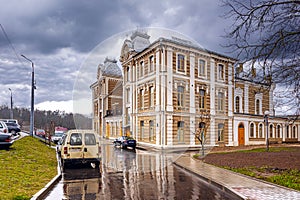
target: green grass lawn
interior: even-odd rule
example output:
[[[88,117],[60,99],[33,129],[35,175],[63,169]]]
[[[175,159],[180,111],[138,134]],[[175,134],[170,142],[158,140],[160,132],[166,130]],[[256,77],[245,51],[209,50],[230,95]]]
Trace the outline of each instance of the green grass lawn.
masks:
[[[0,182],[0,199],[29,199],[37,192],[45,186],[51,179],[57,175],[57,163],[56,158],[55,149],[51,148],[38,140],[38,139],[30,137],[25,137],[17,141],[11,146],[9,150],[0,150],[0,167],[1,171]]]

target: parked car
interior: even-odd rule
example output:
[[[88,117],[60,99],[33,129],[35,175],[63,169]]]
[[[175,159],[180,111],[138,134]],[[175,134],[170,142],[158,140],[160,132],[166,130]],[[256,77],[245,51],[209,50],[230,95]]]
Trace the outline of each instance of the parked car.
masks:
[[[0,121],[0,133],[8,133],[8,128],[6,124],[4,123],[6,122]]]
[[[64,134],[63,134],[62,138],[57,142],[56,150],[59,156],[61,156],[61,153],[62,145],[64,141],[64,138],[68,135]]]
[[[12,139],[12,135],[8,133],[0,133],[0,148],[3,148],[7,149],[13,144],[14,140]]]
[[[13,122],[6,122],[7,128],[8,128],[8,132],[14,135],[19,132],[21,131],[21,130],[18,124],[17,124]]]
[[[46,132],[45,134],[45,130],[41,129],[37,129],[35,133],[37,136],[45,138]]]
[[[51,141],[56,144],[57,144],[60,139],[61,139],[64,134],[64,132],[60,131],[56,131],[52,137],[51,135]]]
[[[132,147],[130,148],[135,149],[136,147],[136,140],[134,138],[126,136],[123,136],[119,137],[113,141],[113,142],[115,146],[120,146],[122,149],[126,149],[128,147]]]
[[[101,147],[99,141],[99,137],[95,134],[93,130],[69,130],[61,143],[60,148],[61,161],[61,165],[63,169],[67,168],[67,166],[71,164],[74,165],[80,164],[91,163],[95,164],[95,165],[98,169],[100,164],[101,158]]]

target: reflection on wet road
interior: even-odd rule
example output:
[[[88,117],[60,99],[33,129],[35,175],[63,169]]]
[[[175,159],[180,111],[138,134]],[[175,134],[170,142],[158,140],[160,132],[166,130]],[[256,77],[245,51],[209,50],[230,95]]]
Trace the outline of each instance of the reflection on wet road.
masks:
[[[150,152],[138,150],[134,151],[130,150],[124,150],[105,144],[102,148],[102,163],[100,169],[94,169],[90,166],[68,169],[63,173],[63,178],[46,199],[83,199],[87,200],[100,199],[132,199],[136,200],[143,199],[229,199],[235,199],[233,197],[207,183],[196,176],[188,173],[179,168],[172,165],[171,160],[177,154],[168,154],[161,152]]]

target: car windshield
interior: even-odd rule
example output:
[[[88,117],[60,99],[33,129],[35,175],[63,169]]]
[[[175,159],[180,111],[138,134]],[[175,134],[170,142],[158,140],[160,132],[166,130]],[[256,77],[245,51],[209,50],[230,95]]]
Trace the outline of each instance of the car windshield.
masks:
[[[17,124],[12,122],[7,122],[6,125],[11,126],[17,126]]]
[[[64,133],[55,133],[55,136],[61,137],[61,135],[62,137]]]

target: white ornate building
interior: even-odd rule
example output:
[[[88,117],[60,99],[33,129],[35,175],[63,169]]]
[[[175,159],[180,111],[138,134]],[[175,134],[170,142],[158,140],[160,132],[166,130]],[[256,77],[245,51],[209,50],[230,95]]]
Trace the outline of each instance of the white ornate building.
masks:
[[[244,73],[242,64],[235,67],[237,60],[202,48],[190,41],[174,37],[168,38],[160,38],[150,44],[150,36],[145,33],[136,31],[129,39],[125,40],[121,50],[120,61],[122,65],[123,77],[123,101],[122,106],[123,114],[119,129],[123,130],[118,133],[130,135],[136,138],[139,143],[160,148],[195,147],[200,145],[194,134],[198,132],[205,132],[206,144],[213,146],[221,145],[232,146],[242,145],[265,144],[268,137],[270,142],[300,142],[300,122],[274,116],[273,109],[273,96],[274,84],[270,88],[268,80],[261,82],[255,82],[256,73],[254,68],[249,75]],[[108,128],[97,129],[96,123],[102,119],[98,112],[94,109],[94,128],[102,135],[109,137],[115,137]],[[108,82],[102,83],[98,81],[90,87],[93,89],[94,103],[98,97],[95,93],[95,87]],[[267,110],[270,114],[268,122],[268,130],[267,130],[264,116]]]

